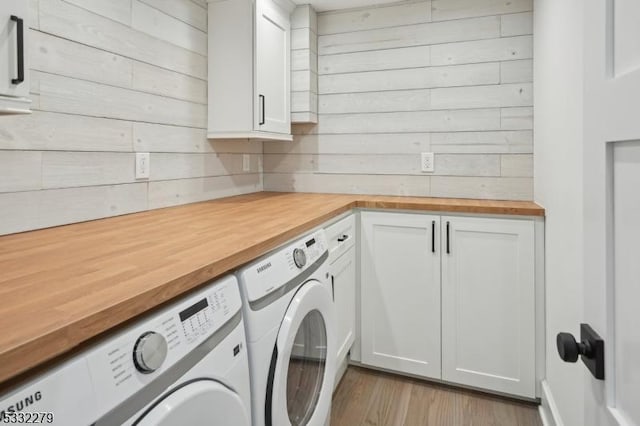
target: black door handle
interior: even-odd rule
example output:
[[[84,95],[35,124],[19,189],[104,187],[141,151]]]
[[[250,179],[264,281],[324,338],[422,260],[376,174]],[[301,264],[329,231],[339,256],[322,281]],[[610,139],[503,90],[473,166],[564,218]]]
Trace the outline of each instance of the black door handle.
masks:
[[[259,96],[261,103],[261,120],[259,123],[259,125],[264,125],[265,123],[265,96],[260,94]]]
[[[446,253],[449,254],[450,254],[450,223],[451,222],[447,221],[446,226]]]
[[[331,275],[331,279],[332,293],[332,299],[335,303],[335,280],[333,275]]]
[[[15,85],[21,84],[24,80],[24,20],[14,15],[11,15],[10,19],[17,23],[17,58],[18,62],[17,66],[18,70],[18,74],[17,78],[11,80],[11,83]]]
[[[433,220],[432,223],[432,253],[434,253],[436,252],[435,243],[435,220]]]
[[[597,380],[604,380],[605,376],[604,371],[605,366],[604,361],[604,340],[587,324],[581,324],[581,342],[577,342],[572,334],[563,332],[559,333],[556,340],[558,353],[561,359],[566,362],[571,363],[577,362],[579,356]]]
[[[337,239],[338,242],[342,242],[346,241],[349,237],[349,236],[345,234],[343,235]]]

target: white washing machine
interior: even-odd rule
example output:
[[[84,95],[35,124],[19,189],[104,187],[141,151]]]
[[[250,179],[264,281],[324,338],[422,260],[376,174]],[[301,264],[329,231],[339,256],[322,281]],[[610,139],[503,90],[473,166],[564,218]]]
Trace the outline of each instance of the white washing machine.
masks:
[[[206,425],[251,426],[250,388],[247,351],[239,290],[236,277],[230,276],[213,283],[130,326],[32,381],[0,397],[0,409],[9,421],[13,419],[26,421],[25,413],[43,413],[53,420],[52,424],[64,426],[106,426],[119,425],[158,426],[202,426]]]
[[[335,374],[335,317],[331,286],[328,280],[328,247],[324,230],[320,230],[267,255],[245,267],[238,273],[242,297],[249,356],[254,426],[279,426],[298,425],[319,426],[329,423],[332,393]]]

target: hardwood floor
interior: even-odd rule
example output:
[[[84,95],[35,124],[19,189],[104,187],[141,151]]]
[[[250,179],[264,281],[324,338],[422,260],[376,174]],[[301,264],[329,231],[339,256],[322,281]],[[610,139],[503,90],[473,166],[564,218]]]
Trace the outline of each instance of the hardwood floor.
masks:
[[[504,399],[476,392],[458,389],[356,367],[349,367],[333,398],[331,426],[474,426],[542,426],[536,405]]]

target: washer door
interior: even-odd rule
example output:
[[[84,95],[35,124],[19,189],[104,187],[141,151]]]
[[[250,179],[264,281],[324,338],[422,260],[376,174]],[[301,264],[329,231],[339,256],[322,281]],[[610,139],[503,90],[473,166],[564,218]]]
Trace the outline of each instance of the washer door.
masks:
[[[200,379],[186,384],[160,399],[144,414],[133,424],[137,426],[174,426],[214,424],[222,426],[250,426],[250,418],[246,408],[237,394],[218,382],[210,379]]]
[[[275,426],[294,425],[324,426],[331,407],[331,400],[335,371],[335,342],[334,309],[330,294],[322,284],[315,280],[310,280],[301,286],[289,306],[280,328],[271,364],[269,386],[267,390],[266,413],[266,424]]]

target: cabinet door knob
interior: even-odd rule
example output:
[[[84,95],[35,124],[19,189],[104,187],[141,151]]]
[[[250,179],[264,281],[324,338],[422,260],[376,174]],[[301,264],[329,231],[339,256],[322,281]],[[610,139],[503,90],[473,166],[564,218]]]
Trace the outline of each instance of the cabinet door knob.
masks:
[[[576,363],[580,355],[582,360],[591,372],[597,379],[604,380],[604,342],[596,332],[587,324],[581,324],[581,340],[579,343],[572,334],[564,332],[558,333],[556,340],[558,354],[562,360],[569,363]]]

